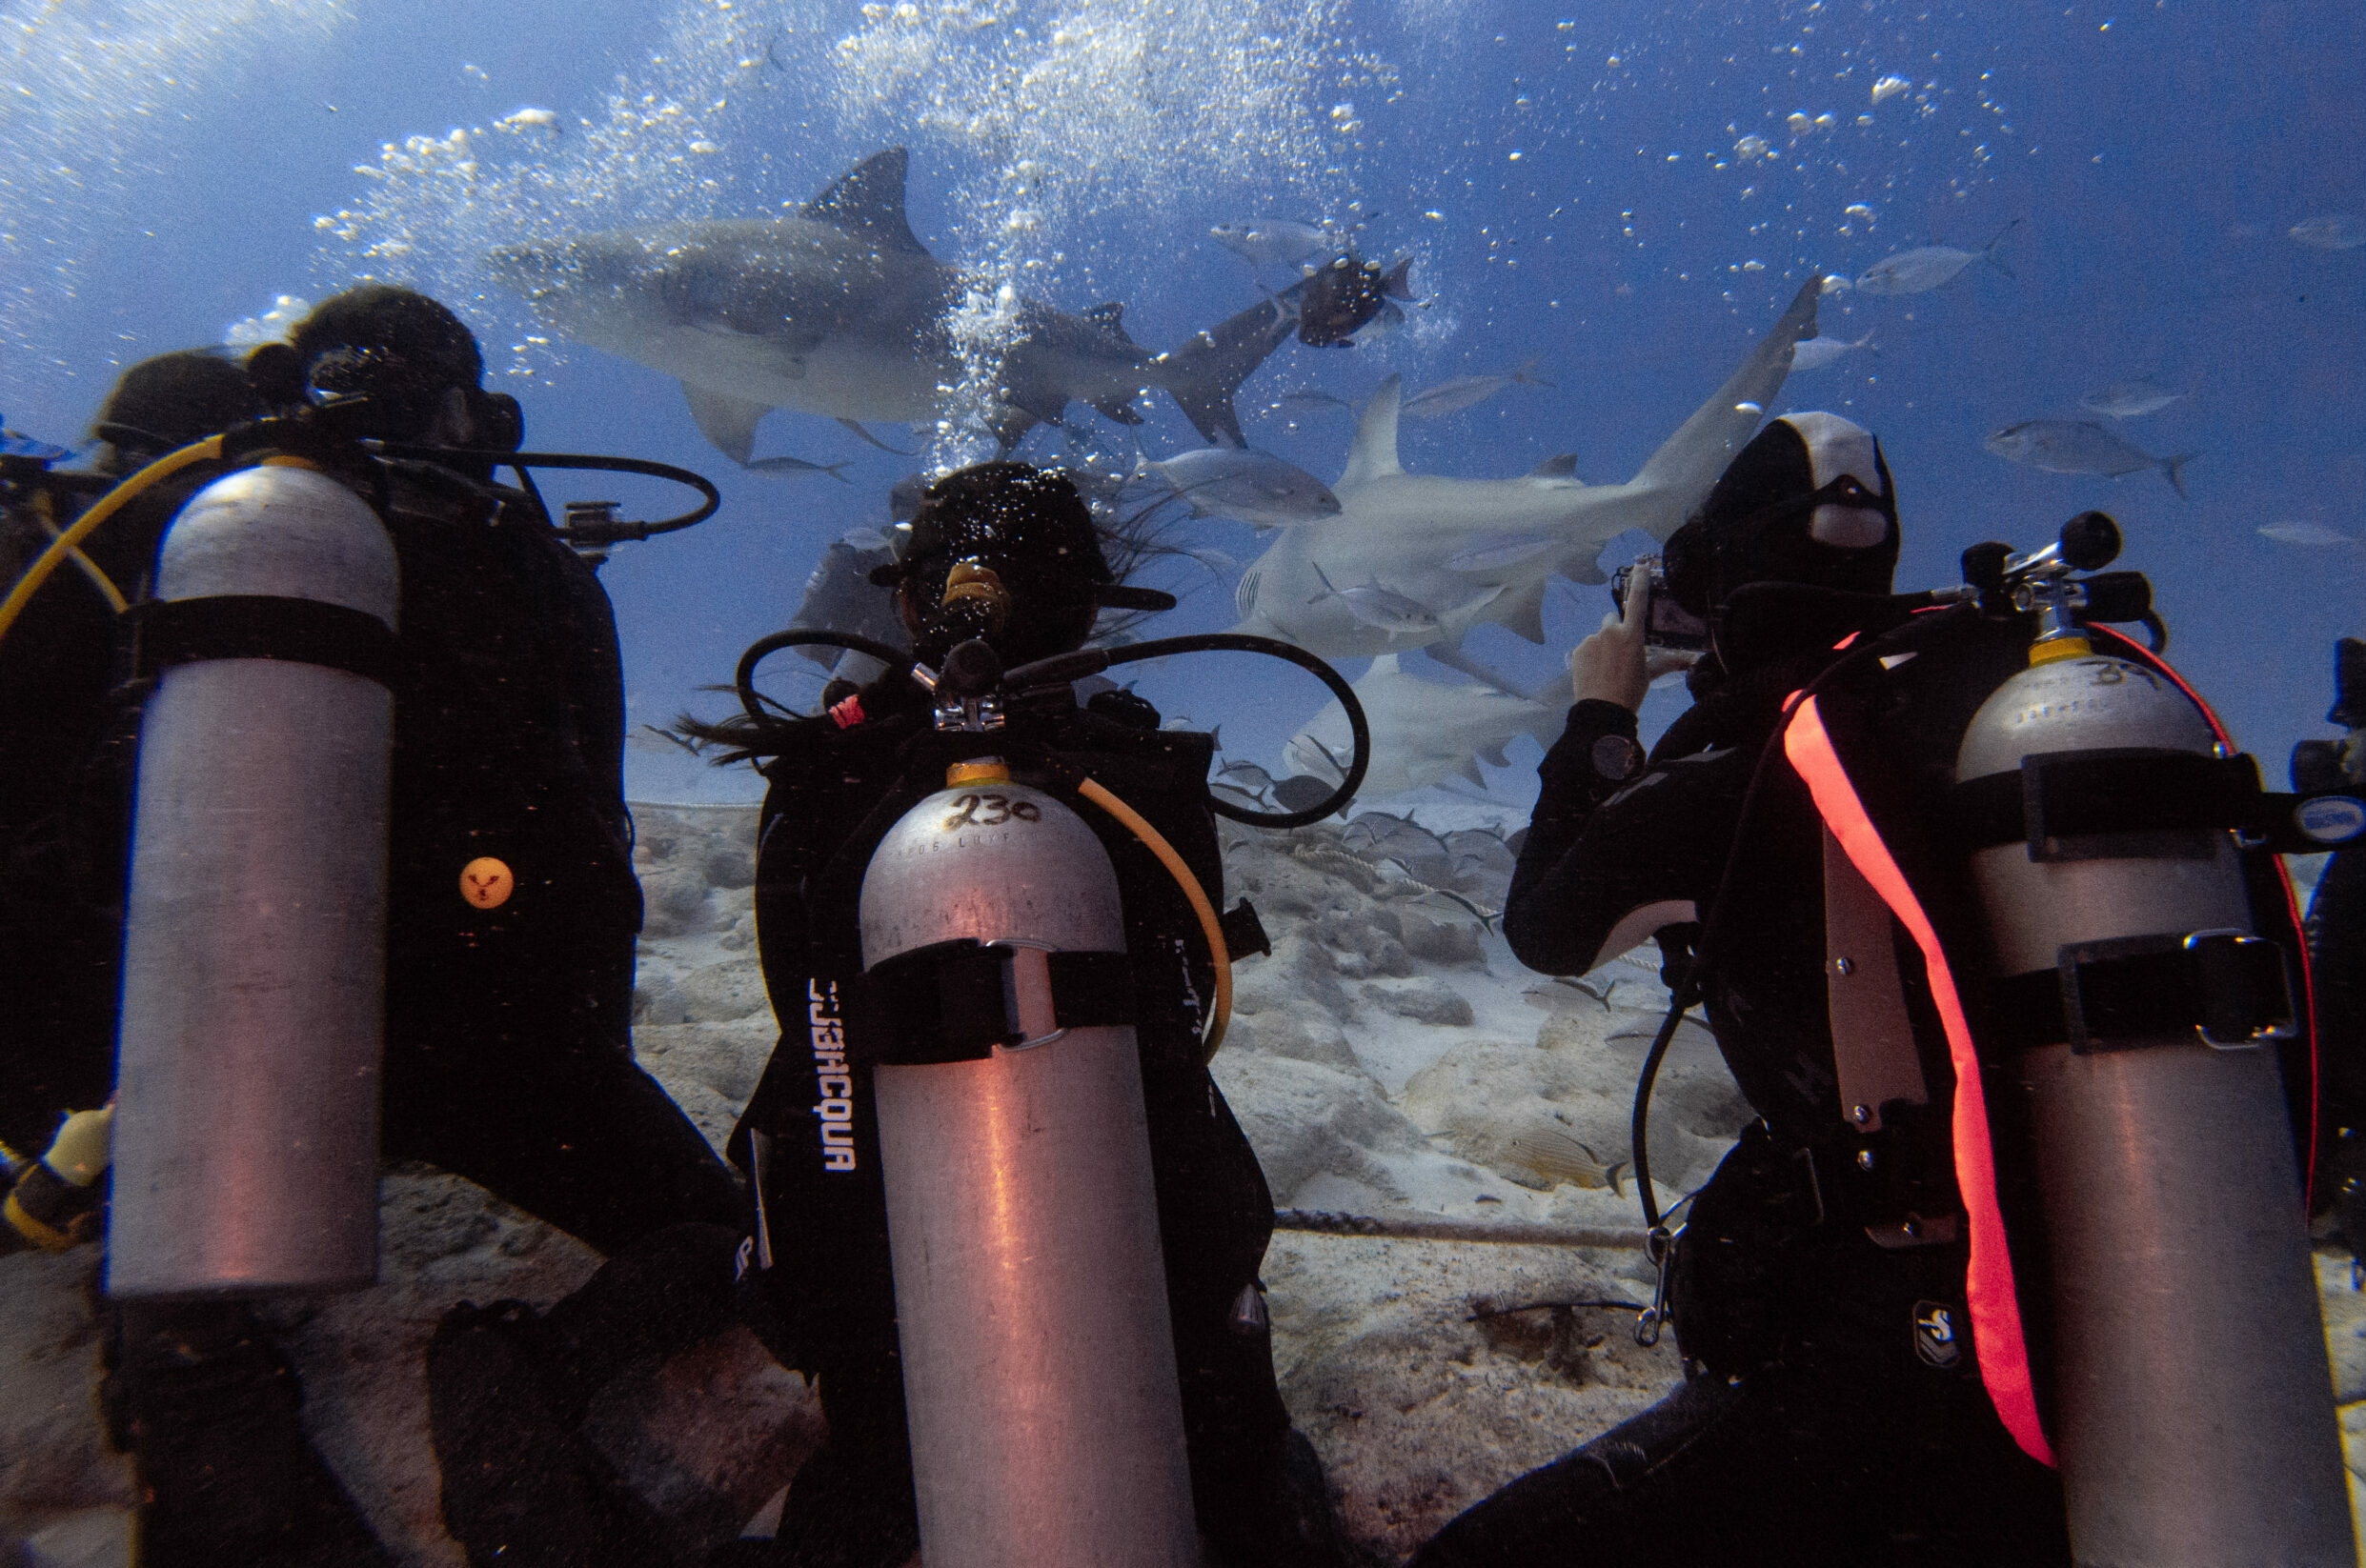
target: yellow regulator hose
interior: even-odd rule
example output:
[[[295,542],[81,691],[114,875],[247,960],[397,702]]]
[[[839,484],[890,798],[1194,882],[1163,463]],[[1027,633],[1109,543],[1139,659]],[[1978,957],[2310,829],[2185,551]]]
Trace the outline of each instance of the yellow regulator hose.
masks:
[[[0,603],[0,638],[4,638],[33,594],[88,536],[144,490],[185,468],[220,457],[224,444],[221,435],[213,435],[162,456],[134,472],[104,495],[48,545]]]
[[[1199,880],[1168,840],[1135,810],[1088,776],[1078,785],[1078,793],[1124,825],[1162,863],[1170,874],[1196,914],[1210,950],[1215,975],[1215,996],[1203,1049],[1203,1063],[1212,1060],[1227,1030],[1231,1009],[1232,978],[1228,949],[1216,913]]]

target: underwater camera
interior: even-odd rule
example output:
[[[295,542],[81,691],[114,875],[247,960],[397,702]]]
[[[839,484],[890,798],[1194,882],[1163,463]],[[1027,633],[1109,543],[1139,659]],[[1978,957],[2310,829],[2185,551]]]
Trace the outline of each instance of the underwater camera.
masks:
[[[1692,652],[1707,652],[1710,646],[1710,630],[1707,623],[1690,613],[1668,593],[1664,569],[1658,555],[1645,555],[1613,573],[1610,593],[1619,612],[1625,614],[1627,596],[1636,576],[1640,573],[1648,596],[1645,639],[1648,646]]]

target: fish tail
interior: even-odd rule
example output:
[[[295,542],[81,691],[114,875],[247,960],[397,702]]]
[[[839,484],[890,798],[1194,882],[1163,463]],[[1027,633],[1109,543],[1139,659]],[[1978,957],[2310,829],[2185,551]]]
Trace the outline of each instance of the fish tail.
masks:
[[[839,482],[850,485],[854,482],[847,478],[842,471],[850,465],[851,460],[834,464],[820,465],[822,472]]]
[[[1512,379],[1517,383],[1553,390],[1557,390],[1556,384],[1539,377],[1534,373],[1539,361],[1532,357],[1525,362],[1512,372]]]
[[[2190,499],[2182,476],[2182,467],[2199,455],[2198,452],[2159,458],[2159,465],[2168,480],[2181,499]]]

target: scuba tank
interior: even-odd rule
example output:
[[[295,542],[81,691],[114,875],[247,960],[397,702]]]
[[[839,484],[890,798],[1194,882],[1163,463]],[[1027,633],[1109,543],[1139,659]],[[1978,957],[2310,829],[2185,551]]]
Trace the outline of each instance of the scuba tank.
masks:
[[[2075,550],[2060,547],[2009,567],[2022,607],[2042,614],[2029,667],[1990,695],[1965,733],[1955,765],[1958,802],[2020,808],[2019,832],[1980,834],[1968,868],[1992,943],[2008,1077],[2026,1095],[2027,1151],[2043,1216],[2054,1346],[2049,1415],[2077,1562],[2131,1568],[2313,1568],[2356,1562],[2341,1446],[2303,1216],[2304,1197],[2275,1042],[2298,1028],[2282,949],[2255,934],[2240,848],[2213,779],[2235,762],[2200,706],[2161,666],[2096,650],[2073,616],[2083,586],[2066,579]]]
[[[378,1075],[383,1028],[386,853],[394,696],[388,688],[398,592],[394,545],[373,509],[333,476],[283,458],[234,473],[202,490],[178,514],[161,545],[154,604],[142,628],[145,650],[164,670],[143,715],[128,902],[108,1291],[118,1297],[353,1288],[375,1277]]]
[[[947,787],[907,812],[876,850],[861,885],[859,915],[865,975],[905,988],[930,969],[944,999],[968,979],[1002,1040],[957,1044],[965,1017],[881,1058],[873,1078],[921,1542],[934,1568],[1026,1563],[1063,1568],[1111,1562],[1185,1568],[1198,1555],[1137,1047],[1131,1022],[1071,1022],[1130,1015],[1125,941],[1116,873],[1091,828],[1054,796],[1011,782],[1006,768],[982,760],[950,769]],[[1115,975],[1095,981],[1090,960],[1106,961]],[[1079,1006],[1080,989],[1115,992]]]

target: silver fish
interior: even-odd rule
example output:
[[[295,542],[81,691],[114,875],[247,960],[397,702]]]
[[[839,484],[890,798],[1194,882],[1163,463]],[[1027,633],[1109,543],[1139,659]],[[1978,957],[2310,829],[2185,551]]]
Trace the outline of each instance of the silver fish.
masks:
[[[2100,474],[2114,478],[2148,470],[2159,469],[2181,498],[2187,496],[2180,471],[2197,453],[2190,452],[2165,457],[2155,457],[2093,421],[2032,420],[2005,427],[1985,437],[1984,445],[1992,453],[2051,472]]]
[[[1373,580],[1343,592],[1333,584],[1318,563],[1314,563],[1315,572],[1325,592],[1308,600],[1309,605],[1326,597],[1335,597],[1344,603],[1357,621],[1386,633],[1392,641],[1399,635],[1427,636],[1438,629],[1439,617],[1420,603]]]
[[[1487,536],[1445,558],[1442,564],[1451,571],[1484,573],[1512,566],[1541,553],[1556,542],[1550,537],[1534,534],[1507,533]]]
[[[2179,392],[2163,389],[2148,377],[2138,377],[2091,392],[2079,399],[2081,407],[2114,419],[2126,419],[2149,414],[2191,395],[2191,390]]]
[[[1551,389],[1555,385],[1533,374],[1538,361],[1532,358],[1508,372],[1456,377],[1405,396],[1401,408],[1402,417],[1433,418],[1472,407],[1515,384]]]
[[[1320,390],[1305,390],[1282,394],[1272,405],[1273,410],[1294,409],[1311,410],[1330,408],[1352,412],[1356,405],[1349,400]]]
[[[2007,225],[1980,251],[1970,251],[1943,246],[1925,247],[1894,254],[1874,264],[1853,281],[1855,291],[1874,294],[1911,294],[1934,289],[1953,280],[1974,261],[1986,261],[2009,277],[2014,275],[1996,254],[1998,245],[2022,220],[2016,218]]]
[[[792,456],[785,455],[742,462],[740,466],[744,471],[763,477],[783,479],[798,478],[814,473],[825,473],[842,483],[851,484],[841,471],[849,465],[844,462],[830,465],[817,464]]]
[[[1244,760],[1226,760],[1218,771],[1217,777],[1233,783],[1240,788],[1258,793],[1270,791],[1276,783],[1267,771],[1255,763]]]
[[[1327,231],[1320,227],[1291,220],[1266,217],[1242,220],[1214,226],[1209,232],[1218,242],[1257,267],[1298,264],[1325,247]]]
[[[1850,352],[1859,351],[1875,352],[1872,342],[1873,332],[1870,331],[1856,341],[1820,335],[1803,340],[1793,346],[1790,370],[1795,373],[1819,370],[1832,365]]]
[[[2314,548],[2357,548],[2362,542],[2356,537],[2320,524],[2299,521],[2282,521],[2259,527],[2256,532],[2261,535],[2276,542]]]
[[[2326,251],[2345,251],[2366,246],[2366,221],[2350,213],[2320,215],[2292,226],[2288,232],[2293,240],[2309,248]]]
[[[1144,461],[1142,468],[1165,479],[1197,515],[1229,517],[1264,527],[1279,527],[1338,514],[1341,502],[1319,478],[1271,453],[1248,448],[1217,446],[1191,450],[1160,461]]]

